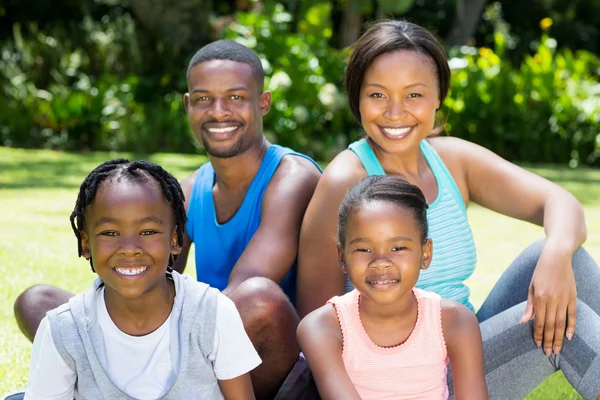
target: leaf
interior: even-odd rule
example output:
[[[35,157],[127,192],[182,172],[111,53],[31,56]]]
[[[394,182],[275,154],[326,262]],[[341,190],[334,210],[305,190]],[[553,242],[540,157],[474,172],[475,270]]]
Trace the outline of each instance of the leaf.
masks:
[[[385,13],[390,13],[398,15],[404,14],[410,10],[414,4],[414,0],[378,0],[379,6],[381,10]]]

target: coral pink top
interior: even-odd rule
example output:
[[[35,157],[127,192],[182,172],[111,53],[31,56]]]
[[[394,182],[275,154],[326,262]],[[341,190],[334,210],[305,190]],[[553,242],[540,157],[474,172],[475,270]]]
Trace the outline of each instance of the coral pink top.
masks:
[[[337,296],[328,301],[336,310],[343,336],[343,359],[346,370],[355,387],[363,400],[372,399],[383,400],[390,399],[448,399],[448,388],[446,382],[446,375],[448,359],[441,323],[441,298],[437,294],[420,290],[415,288],[413,291],[418,303],[418,314],[416,324],[413,331],[404,343],[393,347],[381,347],[372,342],[362,325],[359,314],[359,293],[356,289],[342,296]]]

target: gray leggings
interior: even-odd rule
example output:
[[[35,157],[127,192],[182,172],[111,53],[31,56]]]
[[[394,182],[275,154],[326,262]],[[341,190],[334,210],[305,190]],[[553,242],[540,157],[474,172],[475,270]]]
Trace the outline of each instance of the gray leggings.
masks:
[[[544,239],[535,242],[521,253],[504,273],[494,287],[477,314],[483,339],[485,371],[490,398],[507,399],[523,399],[544,380],[560,368],[570,384],[586,399],[595,399],[600,393],[600,269],[588,253],[583,249],[577,250],[572,260],[578,295],[576,331],[572,340],[564,340],[560,355],[547,357],[536,345],[533,338],[533,322],[520,324],[519,321],[525,309],[529,284],[544,244]],[[448,384],[453,395],[451,374],[448,373]]]

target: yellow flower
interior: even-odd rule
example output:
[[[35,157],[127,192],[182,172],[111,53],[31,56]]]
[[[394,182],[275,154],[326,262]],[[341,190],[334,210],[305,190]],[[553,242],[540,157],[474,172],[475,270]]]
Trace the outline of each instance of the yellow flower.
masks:
[[[549,29],[553,24],[553,20],[551,18],[547,17],[541,20],[539,26],[540,24],[540,28],[545,31]]]
[[[542,59],[540,55],[540,54],[535,54],[533,58],[535,62],[539,64],[539,62],[540,64]]]
[[[485,57],[490,55],[492,52],[489,48],[483,47],[479,49],[479,54],[481,57]]]

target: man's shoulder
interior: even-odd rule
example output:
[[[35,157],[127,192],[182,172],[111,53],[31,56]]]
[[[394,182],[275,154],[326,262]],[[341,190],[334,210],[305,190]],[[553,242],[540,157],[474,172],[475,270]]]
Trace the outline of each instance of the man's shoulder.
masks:
[[[265,196],[269,196],[269,192],[273,193],[282,190],[287,192],[292,191],[310,191],[311,195],[321,175],[321,170],[312,160],[298,153],[291,153],[282,158],[269,183]]]

